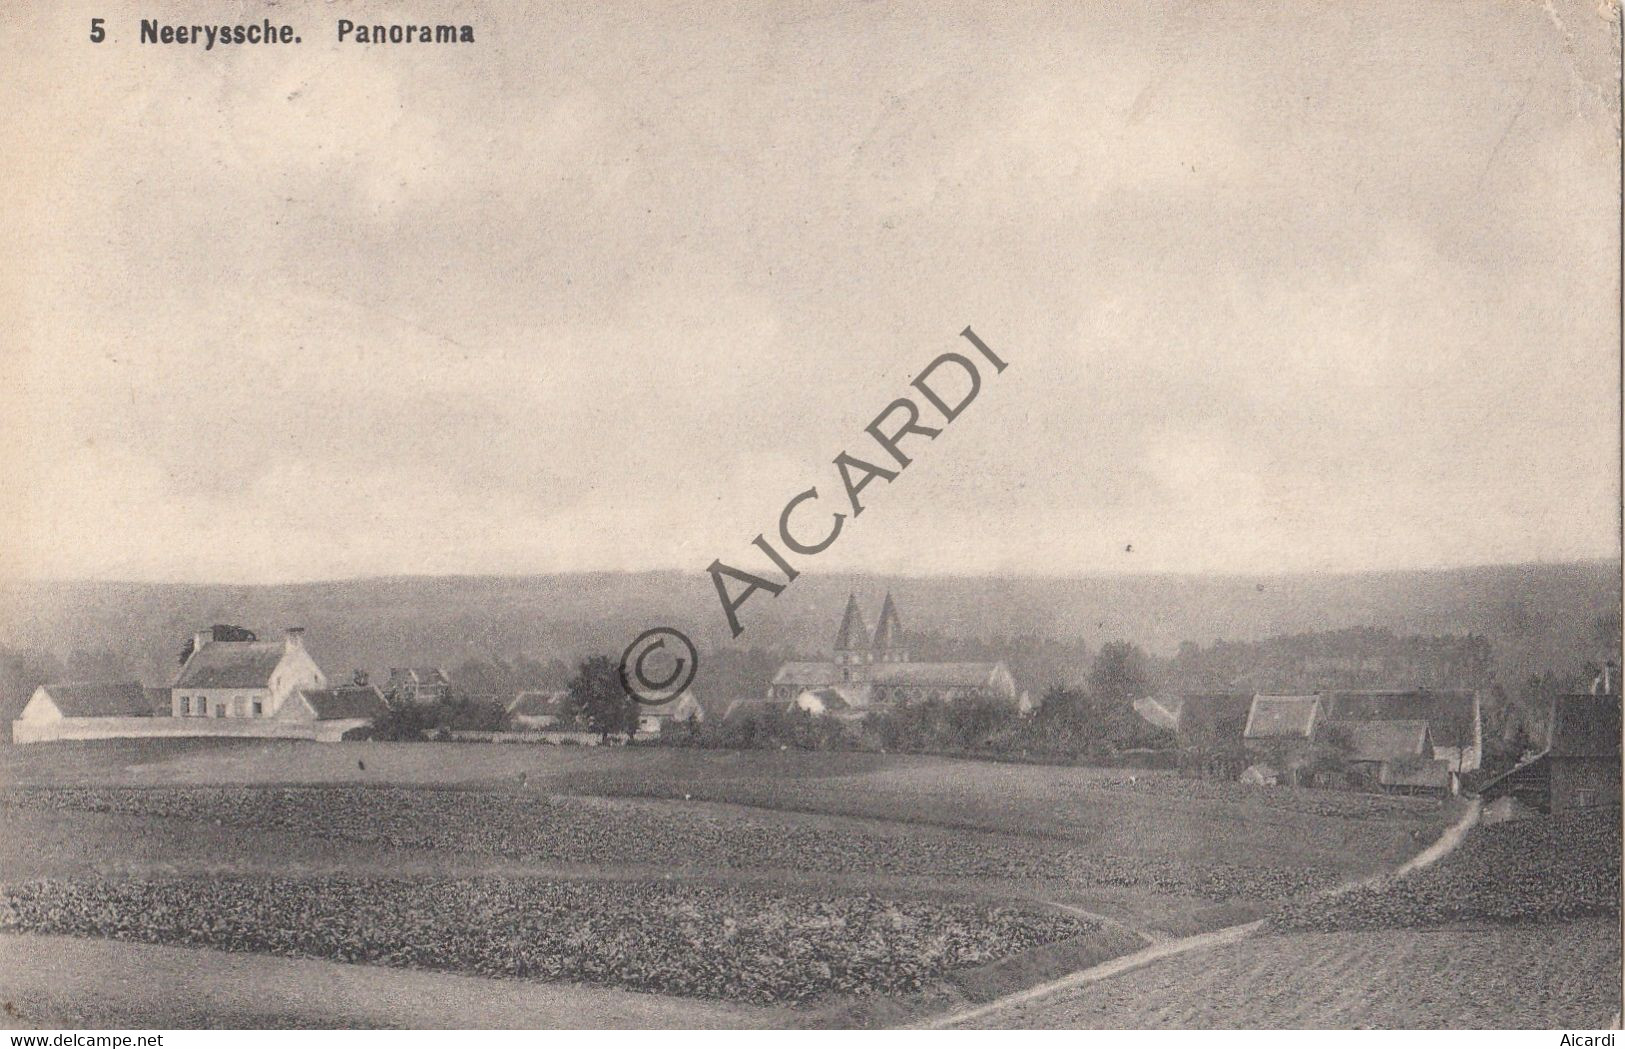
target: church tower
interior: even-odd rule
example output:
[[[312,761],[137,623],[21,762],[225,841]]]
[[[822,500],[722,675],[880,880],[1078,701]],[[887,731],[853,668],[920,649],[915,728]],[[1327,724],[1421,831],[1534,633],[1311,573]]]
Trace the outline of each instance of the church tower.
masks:
[[[850,595],[834,645],[834,662],[843,668],[843,678],[850,680],[850,673],[846,668],[871,662],[869,633],[854,595]]]
[[[875,662],[908,662],[909,658],[899,617],[891,594],[888,592],[885,597],[879,620],[873,636],[872,649]]]

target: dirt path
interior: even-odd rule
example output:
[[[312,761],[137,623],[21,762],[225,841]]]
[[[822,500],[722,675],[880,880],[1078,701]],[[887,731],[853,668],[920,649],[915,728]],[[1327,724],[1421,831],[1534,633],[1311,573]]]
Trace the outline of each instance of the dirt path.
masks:
[[[991,1015],[1067,990],[1102,980],[1196,950],[1233,943],[1250,937],[1266,926],[1266,920],[1258,920],[1191,936],[1154,943],[1142,950],[1075,972],[1064,977],[1002,997],[994,1001],[933,1018],[917,1026],[933,1029],[949,1028],[982,1020]],[[1393,871],[1376,874],[1340,887],[1334,892],[1345,892],[1354,887],[1375,884],[1403,876],[1438,861],[1456,848],[1480,818],[1481,802],[1474,798],[1463,816],[1443,832],[1437,840]]]

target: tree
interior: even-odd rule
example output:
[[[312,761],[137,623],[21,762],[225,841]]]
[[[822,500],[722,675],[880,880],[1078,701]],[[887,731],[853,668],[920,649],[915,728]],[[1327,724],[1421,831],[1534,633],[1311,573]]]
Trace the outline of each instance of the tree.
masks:
[[[1113,641],[1102,646],[1089,674],[1088,689],[1093,708],[1093,718],[1098,724],[1091,733],[1095,740],[1118,746],[1131,746],[1148,739],[1151,733],[1141,728],[1144,723],[1133,709],[1133,701],[1146,695],[1150,689],[1148,661],[1144,652],[1131,642]]]
[[[606,742],[611,735],[625,733],[630,739],[636,732],[639,711],[637,702],[625,691],[616,662],[607,656],[594,656],[580,663],[577,674],[568,685],[571,704],[578,717]]]
[[[212,640],[222,642],[250,642],[258,640],[257,635],[251,630],[240,626],[224,624],[215,624],[211,629]],[[195,642],[194,638],[189,637],[184,644],[178,661],[183,666],[193,654]]]

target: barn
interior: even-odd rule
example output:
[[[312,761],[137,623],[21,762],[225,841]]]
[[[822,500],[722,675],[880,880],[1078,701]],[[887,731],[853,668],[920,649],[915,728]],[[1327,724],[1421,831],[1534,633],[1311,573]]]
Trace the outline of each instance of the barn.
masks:
[[[1519,810],[1532,809],[1556,815],[1591,808],[1621,808],[1621,703],[1619,695],[1563,695],[1554,702],[1550,746],[1544,752],[1485,784],[1479,791],[1480,798],[1493,805],[1507,805]]]

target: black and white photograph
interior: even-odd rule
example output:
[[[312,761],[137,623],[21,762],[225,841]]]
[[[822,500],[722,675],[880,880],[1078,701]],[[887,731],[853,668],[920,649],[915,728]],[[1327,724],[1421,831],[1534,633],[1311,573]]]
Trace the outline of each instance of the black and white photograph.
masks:
[[[0,1022],[16,1045],[184,1049],[191,1032],[462,1032],[703,1030],[1155,1031],[1153,1046],[1231,1031],[1537,1031],[1539,1046],[1610,1046],[1621,1023],[1621,9],[1619,0],[604,0],[8,0],[0,14]]]

